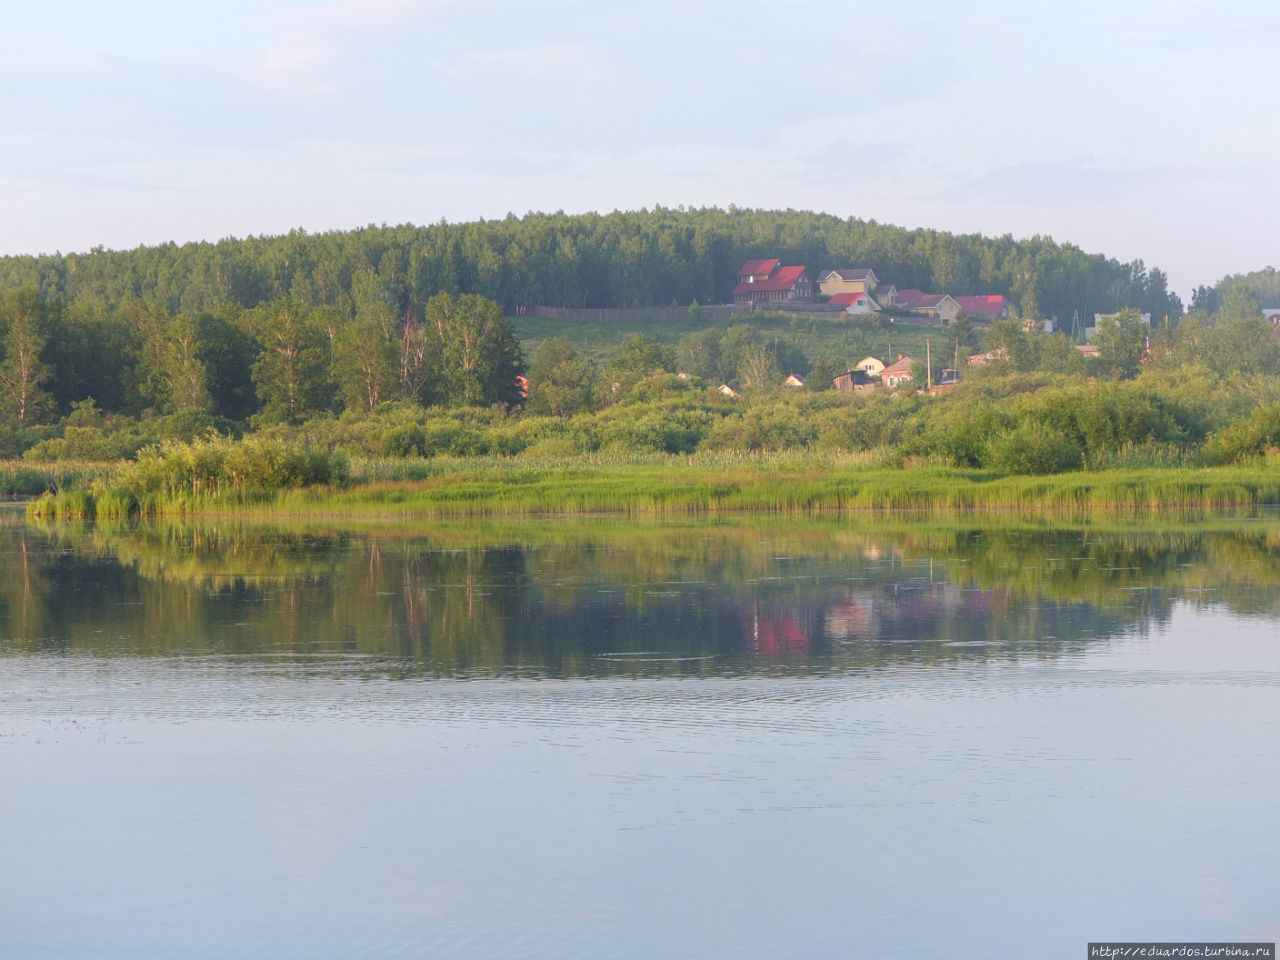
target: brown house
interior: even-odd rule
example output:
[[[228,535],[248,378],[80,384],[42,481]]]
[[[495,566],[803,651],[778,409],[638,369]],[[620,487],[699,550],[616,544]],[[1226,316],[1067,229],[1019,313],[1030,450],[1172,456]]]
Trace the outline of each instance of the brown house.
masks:
[[[777,259],[747,261],[739,271],[739,281],[733,292],[734,302],[740,306],[765,302],[811,301],[813,297],[813,284],[804,266],[781,266]]]
[[[860,393],[878,389],[879,381],[861,370],[853,370],[845,373],[833,379],[832,384],[833,388],[842,393]]]

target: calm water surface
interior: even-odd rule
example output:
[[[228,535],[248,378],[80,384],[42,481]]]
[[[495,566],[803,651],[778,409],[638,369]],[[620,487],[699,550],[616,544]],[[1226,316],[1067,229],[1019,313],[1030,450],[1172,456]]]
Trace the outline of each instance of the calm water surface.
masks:
[[[1063,527],[830,520],[821,524],[642,526],[600,521],[381,531],[275,527],[29,528],[11,516],[0,536],[0,957],[1082,957],[1087,940],[1280,940],[1280,521],[1263,520]]]

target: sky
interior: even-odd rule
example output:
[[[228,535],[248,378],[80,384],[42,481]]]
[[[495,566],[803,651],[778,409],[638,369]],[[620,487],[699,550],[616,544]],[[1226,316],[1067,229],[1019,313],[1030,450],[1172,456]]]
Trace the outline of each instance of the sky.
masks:
[[[1280,5],[1271,0],[982,0],[931,2],[650,0],[637,4],[559,0],[269,0],[68,2],[0,0],[0,255],[74,251],[410,222],[467,221],[535,210],[579,212],[681,205],[809,209],[915,227],[1022,237],[1039,235],[1165,270],[1184,301],[1198,284],[1280,263],[1280,60]]]

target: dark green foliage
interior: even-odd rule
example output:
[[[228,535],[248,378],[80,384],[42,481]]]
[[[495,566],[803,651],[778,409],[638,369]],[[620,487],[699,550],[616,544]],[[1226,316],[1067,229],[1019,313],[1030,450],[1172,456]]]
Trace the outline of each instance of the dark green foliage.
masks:
[[[588,360],[580,356],[567,338],[560,337],[542,343],[534,354],[529,373],[529,395],[525,407],[532,413],[557,416],[567,416],[590,409],[595,401],[598,387],[595,366]]]
[[[1206,440],[1203,457],[1207,465],[1221,465],[1245,462],[1280,450],[1280,404],[1268,404],[1255,410],[1248,419],[1234,423],[1213,434]]]

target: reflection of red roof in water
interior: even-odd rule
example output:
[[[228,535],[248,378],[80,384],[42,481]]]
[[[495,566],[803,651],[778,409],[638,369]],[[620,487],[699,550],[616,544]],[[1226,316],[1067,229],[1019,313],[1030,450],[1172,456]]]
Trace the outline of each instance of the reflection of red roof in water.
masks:
[[[745,628],[755,651],[768,655],[807,652],[809,645],[809,639],[801,622],[792,617],[772,619],[748,619]]]

